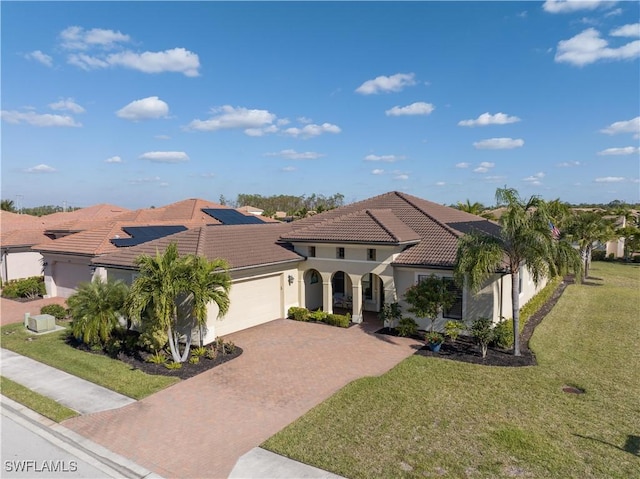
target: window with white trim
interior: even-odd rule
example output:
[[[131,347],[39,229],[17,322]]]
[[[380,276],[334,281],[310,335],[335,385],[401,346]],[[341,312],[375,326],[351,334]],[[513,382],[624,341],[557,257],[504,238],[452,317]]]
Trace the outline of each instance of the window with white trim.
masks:
[[[337,247],[336,250],[336,258],[340,259],[344,259],[345,257],[345,248],[343,247]]]

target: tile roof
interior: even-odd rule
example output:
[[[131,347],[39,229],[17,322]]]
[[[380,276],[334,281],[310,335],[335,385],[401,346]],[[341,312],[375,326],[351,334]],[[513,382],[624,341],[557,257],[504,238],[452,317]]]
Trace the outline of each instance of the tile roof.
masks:
[[[394,216],[409,229],[421,238],[419,243],[408,248],[395,259],[394,264],[403,265],[423,265],[449,267],[454,266],[458,238],[474,228],[492,234],[499,234],[499,226],[483,218],[449,207],[435,203],[404,193],[393,191],[300,220],[293,223],[294,232],[289,235],[292,239],[298,231],[322,229],[327,237],[338,235],[338,231],[332,231],[332,225],[348,226],[347,215],[368,210],[390,210]],[[341,217],[345,221],[335,221]]]
[[[282,239],[290,241],[309,241],[359,243],[384,243],[397,244],[420,241],[421,237],[395,215],[391,209],[365,209],[349,213],[301,228],[297,228],[290,233],[283,235]]]
[[[223,258],[229,262],[231,269],[303,260],[303,257],[294,252],[291,246],[280,242],[279,237],[290,228],[290,224],[279,223],[266,225],[239,225],[203,226],[129,248],[122,248],[113,253],[102,256],[93,260],[94,264],[116,266],[127,268],[133,268],[135,258],[141,254],[154,255],[159,251],[164,251],[169,244],[173,242],[177,243],[179,254],[197,254],[202,255],[210,259]]]

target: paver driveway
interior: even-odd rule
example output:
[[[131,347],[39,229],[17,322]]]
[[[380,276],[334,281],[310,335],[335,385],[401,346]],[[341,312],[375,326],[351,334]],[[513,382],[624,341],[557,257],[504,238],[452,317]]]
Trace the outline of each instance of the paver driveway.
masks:
[[[227,337],[245,350],[240,357],[124,408],[75,418],[65,421],[65,426],[167,478],[226,478],[240,456],[259,444],[351,381],[360,377],[382,374],[416,351],[417,341],[367,333],[366,327],[356,326],[347,330],[319,324],[310,324],[281,319],[233,334]]]

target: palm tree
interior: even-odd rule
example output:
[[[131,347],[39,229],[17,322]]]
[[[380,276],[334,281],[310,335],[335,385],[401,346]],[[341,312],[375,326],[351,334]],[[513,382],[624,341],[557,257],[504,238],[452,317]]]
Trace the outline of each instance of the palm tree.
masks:
[[[0,201],[0,209],[4,211],[8,211],[13,213],[17,212],[16,211],[15,205],[13,200],[5,199]]]
[[[208,302],[213,301],[218,304],[220,314],[224,314],[228,309],[229,305],[228,293],[230,282],[225,263],[220,260],[210,262],[205,259],[192,255],[180,257],[176,243],[171,243],[163,253],[157,252],[155,258],[144,254],[136,258],[136,264],[140,269],[140,274],[133,283],[127,304],[128,313],[134,320],[139,320],[146,309],[150,320],[155,322],[158,329],[166,330],[170,349],[174,362],[183,362],[187,359],[192,339],[191,331],[195,325],[202,325],[206,323]],[[180,326],[184,326],[185,318],[193,318],[196,324],[187,324],[185,351],[179,352]]]
[[[615,237],[615,234],[612,221],[606,219],[600,214],[594,211],[579,211],[570,220],[568,224],[567,234],[570,240],[577,244],[580,254],[583,267],[583,279],[588,276],[591,260],[591,255],[594,243],[599,242],[605,242]]]
[[[121,281],[110,280],[105,282],[100,278],[96,278],[92,282],[80,284],[77,291],[66,300],[73,320],[71,329],[74,337],[89,345],[104,345],[111,338],[113,331],[119,327],[119,320],[123,311],[129,288]]]
[[[535,195],[526,201],[520,198],[516,189],[506,188],[497,188],[496,199],[499,206],[504,206],[505,210],[499,220],[501,227],[500,236],[492,236],[479,231],[472,232],[459,239],[455,272],[456,279],[460,285],[467,285],[471,291],[476,292],[480,289],[484,282],[499,271],[504,271],[511,274],[512,311],[514,338],[514,355],[520,356],[519,327],[519,318],[520,312],[519,297],[520,291],[519,282],[520,266],[526,266],[530,272],[536,285],[544,278],[564,273],[570,269],[579,270],[581,265],[579,254],[566,241],[554,239],[550,226],[551,218],[547,211],[546,203]]]
[[[480,216],[485,209],[485,206],[478,202],[471,203],[468,198],[465,203],[458,202],[456,208],[459,210],[472,214]]]
[[[229,294],[231,286],[231,279],[228,273],[229,264],[220,258],[210,261],[201,256],[190,255],[186,258],[188,279],[186,283],[188,287],[191,313],[200,331],[200,346],[202,346],[202,329],[207,323],[208,304],[213,301],[218,307],[218,317],[224,316],[228,311],[230,305]]]

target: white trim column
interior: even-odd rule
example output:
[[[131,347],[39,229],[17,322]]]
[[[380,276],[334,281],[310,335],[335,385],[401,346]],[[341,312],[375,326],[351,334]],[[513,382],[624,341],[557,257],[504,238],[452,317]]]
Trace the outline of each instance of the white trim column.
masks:
[[[362,323],[363,319],[362,310],[363,312],[362,290],[362,286],[361,277],[358,277],[354,280],[352,277],[352,322],[357,323]]]
[[[333,297],[331,279],[327,279],[323,277],[323,311],[329,314],[333,314]]]

